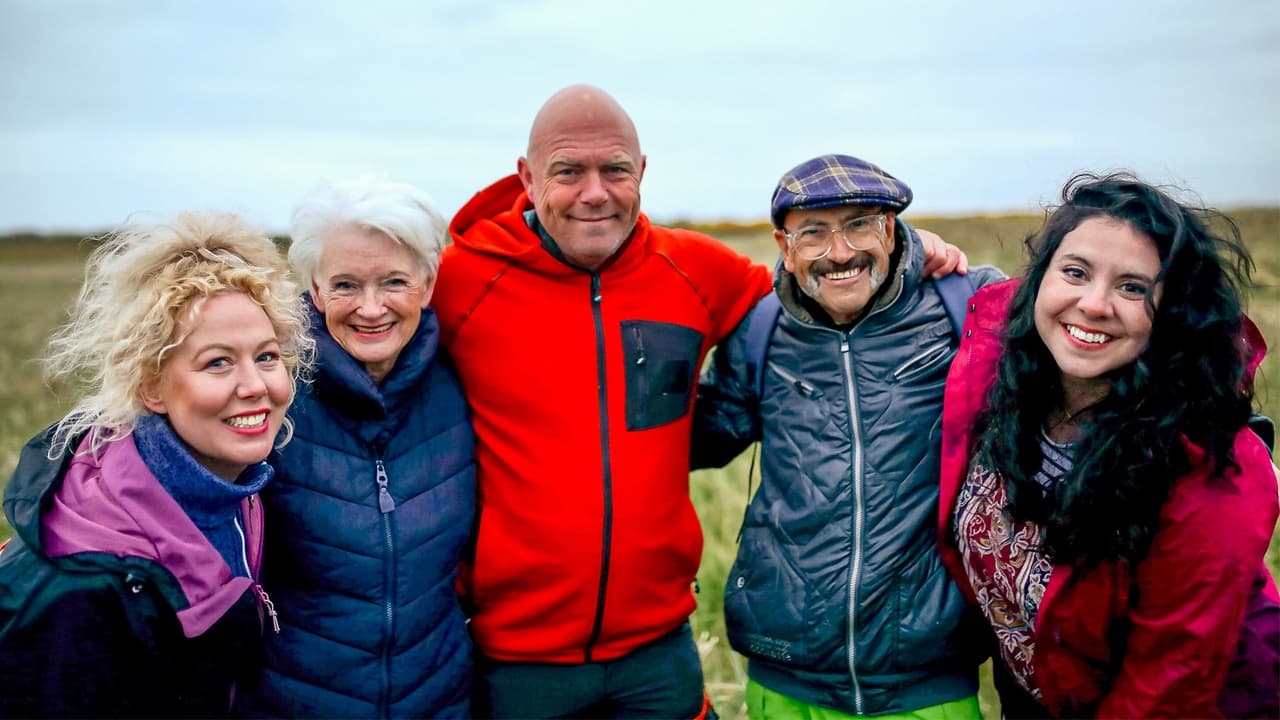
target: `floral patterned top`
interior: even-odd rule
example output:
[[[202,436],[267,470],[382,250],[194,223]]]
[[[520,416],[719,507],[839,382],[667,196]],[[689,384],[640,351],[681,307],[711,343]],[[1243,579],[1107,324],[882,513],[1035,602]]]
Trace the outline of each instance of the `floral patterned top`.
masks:
[[[1014,522],[1005,509],[1007,502],[1005,485],[998,474],[985,468],[975,460],[960,491],[956,506],[955,529],[957,545],[979,607],[994,631],[1005,666],[1016,681],[1038,701],[1042,698],[1034,680],[1035,623],[1038,611],[1052,574],[1052,563],[1040,550],[1040,528],[1033,522]],[[1042,466],[1034,479],[1047,488],[1061,479],[1071,467],[1070,446],[1056,443],[1041,435]]]

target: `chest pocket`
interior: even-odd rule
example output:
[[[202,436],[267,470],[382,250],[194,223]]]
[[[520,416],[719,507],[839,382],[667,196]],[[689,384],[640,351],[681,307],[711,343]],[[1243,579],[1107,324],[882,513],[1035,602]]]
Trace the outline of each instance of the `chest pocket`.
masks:
[[[914,346],[909,357],[891,372],[892,383],[902,383],[913,379],[917,382],[941,382],[945,380],[946,374],[958,344],[949,320],[944,318],[929,325],[921,330],[912,341]]]
[[[641,430],[656,427],[676,420],[684,415],[688,409],[704,335],[691,328],[675,324],[649,321],[623,321],[621,326],[626,386],[626,421],[628,430]]]

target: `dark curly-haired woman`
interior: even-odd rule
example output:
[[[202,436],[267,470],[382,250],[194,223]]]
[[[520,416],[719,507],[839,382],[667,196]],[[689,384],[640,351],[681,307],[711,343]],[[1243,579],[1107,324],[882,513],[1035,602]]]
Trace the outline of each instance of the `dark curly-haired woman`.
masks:
[[[985,288],[975,295],[965,337],[950,373],[946,396],[940,525],[944,559],[993,628],[998,687],[1006,715],[1146,717],[1275,716],[1280,713],[1280,599],[1263,559],[1278,516],[1277,481],[1268,448],[1247,426],[1252,404],[1252,377],[1265,349],[1261,336],[1242,313],[1242,294],[1253,265],[1233,223],[1214,212],[1182,204],[1165,192],[1126,174],[1073,177],[1041,231],[1027,241],[1031,261],[1023,279]]]

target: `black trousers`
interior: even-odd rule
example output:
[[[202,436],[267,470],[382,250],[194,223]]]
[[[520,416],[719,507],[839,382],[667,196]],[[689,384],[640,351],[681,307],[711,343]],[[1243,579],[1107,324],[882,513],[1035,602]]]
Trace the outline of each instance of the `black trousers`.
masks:
[[[685,623],[675,631],[616,660],[578,664],[505,663],[477,657],[472,712],[479,718],[647,718],[692,719],[702,715],[704,704],[704,689],[701,665],[689,623]]]

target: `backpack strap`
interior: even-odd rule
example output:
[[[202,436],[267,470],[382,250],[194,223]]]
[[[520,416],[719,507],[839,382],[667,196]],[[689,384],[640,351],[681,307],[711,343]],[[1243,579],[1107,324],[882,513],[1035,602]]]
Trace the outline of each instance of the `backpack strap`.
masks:
[[[769,292],[756,303],[747,316],[746,359],[747,380],[757,408],[763,397],[765,370],[769,345],[773,333],[781,313],[781,304],[776,292]],[[761,443],[757,442],[752,444],[750,464],[747,475],[747,501],[743,511],[743,519],[739,527],[736,543],[740,543],[752,497],[752,484]]]
[[[962,332],[968,309],[969,298],[974,294],[975,289],[968,275],[952,274],[931,280],[940,297],[957,338],[962,337]]]
[[[775,292],[770,292],[759,300],[749,313],[747,318],[748,326],[746,339],[747,353],[746,362],[748,379],[757,401],[763,397],[763,391],[766,360],[770,340],[781,312],[781,304]]]
[[[1257,412],[1253,413],[1248,422],[1248,426],[1263,440],[1269,450],[1274,454],[1276,433],[1274,421],[1268,416]]]

